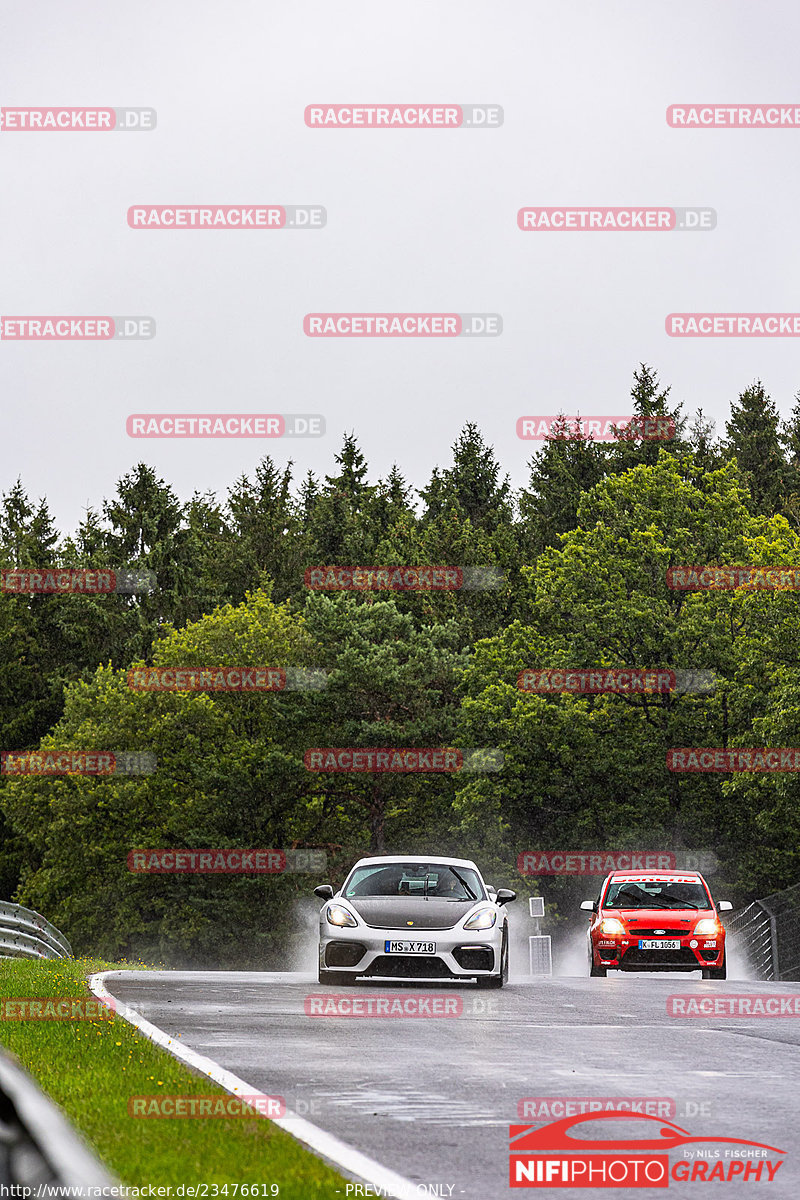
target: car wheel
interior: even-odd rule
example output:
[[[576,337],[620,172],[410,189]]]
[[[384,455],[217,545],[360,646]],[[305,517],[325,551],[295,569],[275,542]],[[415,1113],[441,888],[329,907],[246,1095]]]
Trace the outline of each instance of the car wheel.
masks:
[[[598,966],[595,965],[593,952],[590,945],[589,958],[589,977],[607,977],[607,968]]]
[[[346,986],[355,983],[355,978],[352,974],[334,971],[320,968],[318,971],[318,980],[320,984],[332,986]]]
[[[478,983],[479,986],[487,989],[501,989],[508,980],[509,968],[509,963],[508,940],[507,929],[504,929],[502,938],[501,949],[501,964],[499,973],[491,976],[479,978]]]
[[[722,965],[718,968],[702,968],[702,978],[710,980],[723,980],[727,978],[727,972],[726,951],[723,955]]]

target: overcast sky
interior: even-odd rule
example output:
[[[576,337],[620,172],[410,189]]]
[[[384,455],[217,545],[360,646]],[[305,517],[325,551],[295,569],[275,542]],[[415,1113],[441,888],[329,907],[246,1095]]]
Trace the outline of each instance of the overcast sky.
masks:
[[[793,0],[573,0],[560,4],[529,0],[408,0],[404,3],[243,0],[142,0],[137,4],[7,0],[0,9],[1,106],[151,106],[159,116],[154,133],[0,133],[0,312],[5,315],[150,315],[158,326],[153,341],[94,343],[0,342],[3,409],[0,488],[5,491],[19,474],[33,496],[47,495],[61,528],[70,531],[136,461],[148,461],[187,499],[195,489],[220,493],[264,454],[325,473],[345,431],[356,431],[375,479],[395,462],[420,487],[469,419],[478,422],[516,484],[524,482],[532,446],[515,436],[518,416],[549,413],[624,414],[636,363],[651,363],[690,415],[701,405],[722,431],[732,398],[759,376],[786,416],[800,385],[799,339],[670,339],[663,324],[669,312],[800,312],[797,259],[800,128],[679,130],[666,125],[666,106],[682,102],[799,102],[800,15]],[[126,416],[139,412],[318,412],[326,418],[328,434],[319,440],[133,440],[126,435]],[[523,233],[516,226],[519,207],[542,205],[711,206],[719,216],[713,233]],[[501,337],[442,339],[312,339],[302,332],[306,312],[500,312],[505,325]],[[322,231],[132,230],[125,219],[130,204],[323,204],[329,221]],[[305,105],[316,103],[496,103],[505,109],[500,129],[307,129]]]

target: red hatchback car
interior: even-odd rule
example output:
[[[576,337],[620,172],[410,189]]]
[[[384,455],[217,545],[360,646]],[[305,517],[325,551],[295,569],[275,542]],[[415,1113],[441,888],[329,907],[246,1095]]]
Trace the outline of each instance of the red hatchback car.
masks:
[[[721,901],[716,906],[704,878],[697,872],[663,871],[617,871],[605,877],[598,900],[585,900],[580,907],[593,913],[588,935],[590,976],[605,977],[609,969],[628,971],[679,971],[702,970],[702,979],[726,979],[725,930],[717,913],[732,909],[732,903]]]

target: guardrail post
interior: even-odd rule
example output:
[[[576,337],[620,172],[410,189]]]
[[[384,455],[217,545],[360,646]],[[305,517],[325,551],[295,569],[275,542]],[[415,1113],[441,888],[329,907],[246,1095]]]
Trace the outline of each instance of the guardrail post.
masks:
[[[780,981],[778,947],[778,940],[776,919],[773,913],[769,912],[771,952],[772,976],[774,981]]]

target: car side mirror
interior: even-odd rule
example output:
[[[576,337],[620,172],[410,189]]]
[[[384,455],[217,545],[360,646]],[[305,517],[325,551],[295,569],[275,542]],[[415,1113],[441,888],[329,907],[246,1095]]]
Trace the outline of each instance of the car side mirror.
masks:
[[[597,912],[597,901],[590,900],[586,900],[580,903],[580,908],[586,911]]]
[[[719,901],[717,905],[718,911],[731,911],[733,908],[733,904],[728,901]]]
[[[334,891],[331,885],[326,884],[318,886],[314,889],[314,894],[321,899],[326,900],[332,899],[334,895]]]
[[[496,903],[499,905],[507,904],[516,900],[517,896],[516,892],[510,889],[500,888],[496,894]]]

